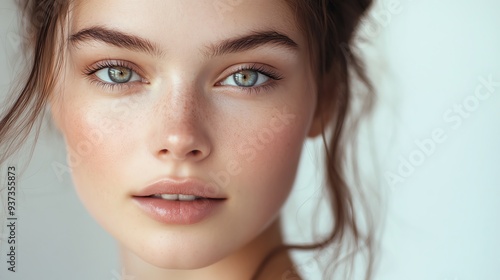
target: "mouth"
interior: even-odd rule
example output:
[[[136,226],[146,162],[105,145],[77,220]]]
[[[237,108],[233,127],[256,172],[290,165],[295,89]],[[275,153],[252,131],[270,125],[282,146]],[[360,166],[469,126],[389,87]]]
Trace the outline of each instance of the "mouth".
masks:
[[[204,200],[225,200],[225,198],[214,198],[198,196],[194,195],[184,194],[155,194],[153,195],[147,196],[145,197],[159,199],[171,201],[185,201]],[[141,196],[137,196],[135,197],[139,197]]]
[[[182,225],[198,223],[216,214],[223,206],[227,198],[220,190],[213,185],[194,179],[186,179],[182,181],[176,181],[169,179],[165,179],[155,183],[132,195],[133,200],[140,209],[149,217],[161,223]]]
[[[227,198],[217,185],[192,178],[188,178],[181,180],[176,180],[167,178],[156,182],[148,186],[137,192],[131,195],[135,197],[149,197],[170,200],[174,200],[187,201],[199,199],[225,199]]]

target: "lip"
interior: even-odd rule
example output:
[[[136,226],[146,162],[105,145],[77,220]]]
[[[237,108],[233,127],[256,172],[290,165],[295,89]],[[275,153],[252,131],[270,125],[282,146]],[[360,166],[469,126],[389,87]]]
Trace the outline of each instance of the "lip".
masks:
[[[208,218],[215,213],[216,210],[222,206],[227,198],[221,193],[217,187],[213,184],[206,183],[200,180],[189,178],[181,180],[176,180],[167,178],[156,182],[140,191],[132,195],[134,201],[142,211],[155,220],[167,224],[176,224],[183,225],[198,223]],[[189,201],[185,201],[175,200],[177,201],[166,200],[152,196],[159,194],[176,194],[193,195],[199,197],[199,199]]]
[[[146,187],[142,190],[138,192],[133,194],[133,196],[141,197],[145,197],[150,196],[157,194],[175,194],[194,195],[200,197],[211,199],[226,199],[226,197],[221,193],[219,188],[214,184],[205,182],[197,179],[191,178],[187,178],[180,180],[166,178],[158,181]]]

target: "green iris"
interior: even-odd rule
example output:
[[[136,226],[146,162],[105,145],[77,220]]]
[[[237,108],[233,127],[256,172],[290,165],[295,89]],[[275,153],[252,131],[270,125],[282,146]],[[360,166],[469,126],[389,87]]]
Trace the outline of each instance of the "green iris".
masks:
[[[243,70],[233,75],[233,78],[235,82],[238,86],[245,87],[251,87],[255,85],[257,83],[258,79],[258,72],[251,70]]]
[[[113,82],[118,83],[126,83],[130,81],[133,75],[133,74],[132,70],[124,67],[120,67],[116,66],[118,67],[109,68],[108,73],[109,77]]]

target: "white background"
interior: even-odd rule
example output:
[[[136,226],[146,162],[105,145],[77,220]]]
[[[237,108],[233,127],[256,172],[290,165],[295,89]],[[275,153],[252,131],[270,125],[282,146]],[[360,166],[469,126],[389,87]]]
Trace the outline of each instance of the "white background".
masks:
[[[442,0],[382,1],[373,9],[370,25],[366,23],[362,33],[374,43],[367,50],[371,57],[369,64],[378,90],[378,102],[370,125],[371,133],[364,132],[360,163],[367,167],[372,159],[368,146],[376,153],[376,173],[379,177],[378,191],[386,198],[382,209],[387,212],[380,255],[381,259],[377,280],[488,280],[499,279],[500,271],[500,125],[500,85],[492,88],[491,95],[475,103],[474,95],[482,79],[500,81],[500,2],[493,0],[462,1]],[[65,161],[62,142],[55,133],[46,128],[37,146],[33,160],[19,182],[22,191],[18,194],[19,216],[17,238],[19,243],[17,273],[6,272],[4,240],[0,241],[0,279],[120,279],[118,257],[113,239],[94,222],[76,198],[68,173],[58,177],[50,164]],[[289,215],[288,235],[291,240],[308,237],[310,210],[317,202],[318,192],[315,186],[318,175],[314,143],[307,143],[292,198],[284,209]],[[0,94],[5,96],[12,78],[13,57],[20,51],[15,38],[15,9],[10,1],[0,0]],[[442,131],[441,141],[425,154],[417,143],[431,138],[435,130]],[[302,266],[305,279],[321,279],[314,268],[305,264],[306,260],[299,256],[297,261]],[[453,111],[458,103],[469,109],[463,117]],[[401,182],[387,181],[387,174],[400,176]],[[329,224],[324,218],[320,223]]]

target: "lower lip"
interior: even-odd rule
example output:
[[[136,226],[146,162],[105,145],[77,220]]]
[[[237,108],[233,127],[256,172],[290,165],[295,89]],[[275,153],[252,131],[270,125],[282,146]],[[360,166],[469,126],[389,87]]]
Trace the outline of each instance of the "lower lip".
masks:
[[[189,201],[173,201],[149,197],[134,197],[134,200],[142,210],[146,212],[152,218],[162,223],[169,224],[194,224],[206,219],[214,213],[216,209],[220,207],[225,200],[217,199],[205,199]]]

